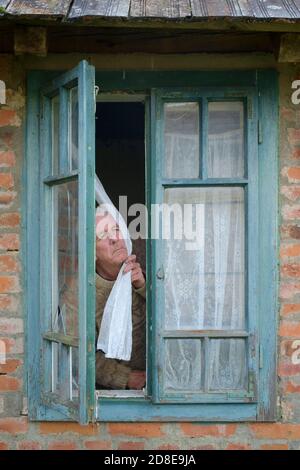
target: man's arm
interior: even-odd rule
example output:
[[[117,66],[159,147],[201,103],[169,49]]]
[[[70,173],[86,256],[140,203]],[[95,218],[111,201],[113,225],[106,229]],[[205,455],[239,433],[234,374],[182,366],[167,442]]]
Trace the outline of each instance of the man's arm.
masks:
[[[115,389],[125,389],[128,383],[129,378],[131,370],[130,367],[115,359],[105,358],[103,351],[96,351],[96,381],[99,386],[104,388]]]

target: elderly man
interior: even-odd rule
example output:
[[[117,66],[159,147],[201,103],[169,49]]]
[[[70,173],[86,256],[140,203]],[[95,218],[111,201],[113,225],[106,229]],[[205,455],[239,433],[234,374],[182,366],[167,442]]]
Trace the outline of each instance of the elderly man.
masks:
[[[96,380],[98,388],[103,389],[143,389],[146,379],[145,369],[146,359],[146,330],[145,311],[146,303],[145,299],[146,285],[144,275],[135,255],[128,256],[125,243],[118,225],[112,216],[106,213],[98,220],[96,242],[96,334],[98,335],[105,305],[122,265],[126,263],[124,273],[131,271],[132,295],[132,352],[130,361],[105,358],[104,354],[100,349],[96,354]]]

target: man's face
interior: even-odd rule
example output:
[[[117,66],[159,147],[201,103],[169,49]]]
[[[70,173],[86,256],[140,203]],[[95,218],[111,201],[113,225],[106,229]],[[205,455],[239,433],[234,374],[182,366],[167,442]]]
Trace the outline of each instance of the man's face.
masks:
[[[96,257],[98,261],[104,269],[107,268],[117,266],[121,266],[126,259],[128,255],[125,243],[118,225],[115,220],[111,215],[106,213],[106,214],[96,217]]]

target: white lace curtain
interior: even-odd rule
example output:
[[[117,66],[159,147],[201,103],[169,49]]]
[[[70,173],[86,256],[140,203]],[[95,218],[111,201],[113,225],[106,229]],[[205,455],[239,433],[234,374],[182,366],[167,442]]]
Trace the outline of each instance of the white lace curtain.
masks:
[[[239,330],[245,328],[244,293],[245,272],[244,263],[244,193],[241,187],[183,187],[165,189],[165,202],[184,204],[190,203],[197,204],[201,223],[196,250],[188,251],[185,239],[179,240],[165,241],[165,329],[172,330],[200,329]],[[166,339],[165,356],[165,389],[174,390],[201,390],[204,382],[204,368],[208,368],[208,378],[209,390],[243,389],[245,385],[246,369],[246,356],[244,339],[209,339],[209,357],[204,357],[204,340],[197,339]],[[207,169],[209,177],[243,177],[243,135],[241,129],[209,135]],[[172,144],[172,134],[169,133],[166,160],[172,166],[175,157],[172,152],[181,154],[181,163],[191,167],[185,169],[185,174],[191,175],[195,166],[193,149],[197,148],[196,137],[182,140],[179,147],[180,135],[176,135]],[[166,171],[171,175],[173,170],[170,166]],[[192,221],[195,225],[195,215]]]

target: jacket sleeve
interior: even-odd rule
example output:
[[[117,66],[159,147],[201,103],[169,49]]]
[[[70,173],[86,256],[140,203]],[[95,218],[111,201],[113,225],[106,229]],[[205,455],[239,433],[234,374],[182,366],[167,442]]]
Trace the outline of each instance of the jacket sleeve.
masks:
[[[146,299],[146,284],[145,282],[144,286],[138,289],[136,289],[133,287],[134,292],[135,292],[143,298]]]
[[[110,389],[125,389],[127,385],[131,368],[119,360],[106,358],[102,351],[96,351],[96,381],[98,386]]]

